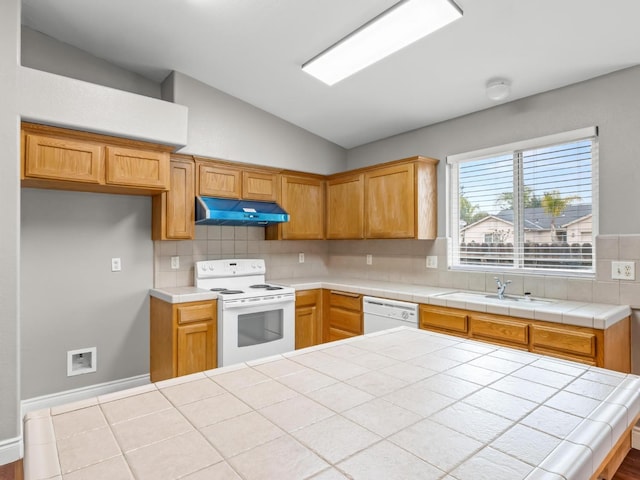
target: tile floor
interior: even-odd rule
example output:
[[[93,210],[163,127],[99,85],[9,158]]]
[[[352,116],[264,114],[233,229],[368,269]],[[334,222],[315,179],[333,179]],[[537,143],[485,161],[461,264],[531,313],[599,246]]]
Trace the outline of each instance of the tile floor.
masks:
[[[419,330],[396,329],[231,367],[214,370],[29,414],[25,421],[25,479],[30,480],[102,480],[307,479],[324,480],[350,479],[438,479],[453,480],[582,479],[590,477],[620,435],[640,413],[640,378]]]

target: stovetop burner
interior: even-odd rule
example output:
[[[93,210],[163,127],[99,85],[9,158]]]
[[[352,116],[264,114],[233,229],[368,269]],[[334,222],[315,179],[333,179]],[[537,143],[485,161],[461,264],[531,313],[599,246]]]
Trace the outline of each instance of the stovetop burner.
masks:
[[[245,292],[241,290],[234,290],[223,288],[212,288],[209,290],[216,292],[227,295],[228,294],[241,294]]]
[[[254,285],[252,285],[248,288],[260,289],[271,290],[281,290],[283,287],[265,284],[258,284]]]

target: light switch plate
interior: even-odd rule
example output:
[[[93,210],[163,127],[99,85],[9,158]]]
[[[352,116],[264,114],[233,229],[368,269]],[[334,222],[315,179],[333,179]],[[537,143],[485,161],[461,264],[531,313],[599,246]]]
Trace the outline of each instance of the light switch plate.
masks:
[[[366,257],[366,264],[368,265],[372,265],[372,254],[367,254]]]
[[[612,279],[631,280],[635,280],[635,262],[629,261],[612,261],[612,270],[611,277]]]
[[[172,256],[171,259],[171,269],[179,269],[180,267],[179,256]]]
[[[426,268],[433,268],[433,269],[437,268],[438,265],[437,256],[427,256],[426,259]]]
[[[113,272],[117,272],[121,271],[122,267],[121,260],[120,258],[112,258],[111,261],[111,271]]]
[[[303,253],[299,253],[299,259],[298,257],[299,263],[304,263],[305,261],[305,254]]]

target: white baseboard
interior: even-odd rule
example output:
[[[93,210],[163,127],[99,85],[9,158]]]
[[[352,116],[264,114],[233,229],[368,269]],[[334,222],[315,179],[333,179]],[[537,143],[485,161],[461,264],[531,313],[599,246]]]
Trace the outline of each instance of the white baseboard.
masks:
[[[3,465],[15,462],[16,461],[23,457],[23,441],[22,436],[13,438],[0,442],[0,465]]]
[[[640,426],[636,425],[632,430],[632,440],[631,442],[632,448],[636,449],[640,449]]]
[[[52,407],[86,399],[101,395],[149,384],[151,379],[148,374],[142,375],[94,385],[33,398],[21,401],[22,418],[28,412]]]

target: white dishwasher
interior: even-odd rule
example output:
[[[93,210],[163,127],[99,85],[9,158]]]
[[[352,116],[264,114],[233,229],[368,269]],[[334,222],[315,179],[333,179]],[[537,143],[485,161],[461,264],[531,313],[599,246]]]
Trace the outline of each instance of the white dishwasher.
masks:
[[[414,328],[418,328],[418,304],[387,299],[365,296],[363,300],[364,328],[364,334],[401,326],[406,326]]]

